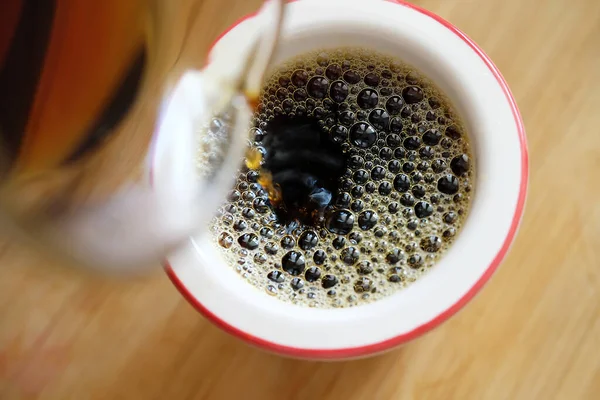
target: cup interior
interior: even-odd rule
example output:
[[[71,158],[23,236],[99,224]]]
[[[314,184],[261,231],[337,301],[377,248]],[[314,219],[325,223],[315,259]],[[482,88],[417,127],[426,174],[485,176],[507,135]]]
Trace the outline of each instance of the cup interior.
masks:
[[[363,47],[396,57],[413,66],[433,81],[447,96],[462,119],[469,134],[475,159],[474,195],[470,211],[453,245],[432,269],[407,288],[374,303],[343,309],[312,309],[289,304],[273,298],[244,281],[231,267],[226,265],[209,234],[199,234],[184,248],[168,258],[168,273],[181,292],[205,315],[225,329],[251,342],[280,353],[313,358],[335,358],[359,356],[384,350],[411,339],[436,326],[463,306],[490,277],[502,259],[512,241],[522,213],[527,177],[527,155],[522,123],[511,95],[502,77],[484,53],[462,33],[438,17],[416,7],[389,1],[334,0],[330,1],[303,0],[288,4],[288,12],[275,64],[312,50],[345,47]],[[212,56],[220,52],[233,52],[248,48],[259,27],[257,19],[248,18],[231,28],[213,47]]]

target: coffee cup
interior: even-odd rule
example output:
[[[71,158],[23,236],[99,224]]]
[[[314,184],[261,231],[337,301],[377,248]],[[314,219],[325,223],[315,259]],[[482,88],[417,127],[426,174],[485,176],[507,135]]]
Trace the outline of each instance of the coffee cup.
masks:
[[[403,1],[323,0],[300,0],[289,3],[274,65],[308,51],[349,46],[366,48],[396,57],[415,67],[439,86],[446,94],[462,119],[471,142],[476,172],[472,204],[461,231],[445,255],[424,275],[408,287],[378,301],[349,308],[318,309],[291,304],[270,296],[247,283],[228,265],[205,226],[182,248],[169,256],[165,263],[167,274],[181,293],[199,312],[222,329],[251,344],[282,355],[314,359],[345,359],[372,355],[388,350],[420,336],[439,325],[465,306],[489,280],[506,255],[515,237],[523,211],[528,181],[528,158],[524,127],[515,101],[503,77],[483,50],[457,28],[433,13]],[[211,55],[249,48],[260,26],[253,15],[240,21],[223,34],[214,45]],[[162,168],[159,161],[152,168]]]

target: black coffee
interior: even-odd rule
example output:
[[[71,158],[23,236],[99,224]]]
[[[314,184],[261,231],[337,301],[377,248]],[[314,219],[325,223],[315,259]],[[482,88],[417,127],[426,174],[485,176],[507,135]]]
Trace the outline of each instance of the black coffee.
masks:
[[[211,228],[228,261],[253,285],[280,299],[314,307],[346,307],[380,299],[408,285],[433,266],[452,243],[468,211],[472,189],[473,167],[468,138],[460,121],[441,91],[417,71],[396,59],[368,50],[350,48],[308,53],[281,65],[266,82],[253,122],[254,148],[260,152],[262,160],[246,163],[255,169],[243,168],[233,189]]]

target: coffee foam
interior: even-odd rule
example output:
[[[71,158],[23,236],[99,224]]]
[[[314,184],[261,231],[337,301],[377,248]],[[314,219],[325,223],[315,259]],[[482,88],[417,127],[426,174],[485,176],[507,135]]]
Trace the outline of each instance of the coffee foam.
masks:
[[[387,129],[375,129],[377,137],[371,147],[361,148],[350,136],[338,140],[351,163],[340,180],[344,195],[336,194],[337,201],[348,196],[348,204],[333,207],[330,212],[343,208],[351,212],[356,220],[351,232],[343,236],[334,234],[324,226],[281,226],[272,210],[262,213],[254,207],[255,198],[266,198],[265,190],[255,182],[256,172],[240,170],[236,185],[210,228],[230,265],[254,286],[282,300],[312,307],[348,307],[381,299],[407,286],[433,266],[451,244],[468,211],[473,181],[473,167],[469,164],[465,175],[458,177],[458,194],[448,195],[438,191],[439,180],[453,173],[452,159],[464,155],[470,159],[470,150],[464,128],[446,98],[435,85],[412,68],[396,59],[362,49],[338,49],[307,53],[277,67],[267,79],[253,123],[254,146],[267,155],[260,138],[273,133],[267,131],[269,121],[281,113],[290,117],[305,115],[316,117],[328,132],[343,126],[348,134],[356,123],[361,121],[377,126],[377,118],[371,118],[372,108],[362,110],[360,96],[365,89],[377,92],[377,108],[391,114]],[[345,82],[349,95],[338,107],[338,115],[330,111],[337,106],[329,94],[323,98],[311,97],[309,81],[316,76],[328,79],[330,87],[333,82]],[[214,142],[220,140],[214,130],[227,129],[227,118],[217,118],[201,132],[203,150],[198,159],[199,171],[208,171]],[[296,276],[291,275],[282,264],[288,252],[296,252],[304,258],[304,271]],[[308,250],[300,248],[298,241],[305,232],[314,232],[318,238],[317,246]],[[363,230],[359,225],[367,210],[378,215],[375,226]],[[420,87],[422,99],[410,105],[405,100],[421,96],[406,89]],[[436,142],[436,134],[430,134],[433,129],[439,130],[438,143],[424,152],[424,141]],[[340,123],[340,111],[354,114],[354,120]],[[325,253],[327,259],[320,265],[313,259],[319,250]],[[243,235],[253,235],[258,248],[249,245]],[[402,176],[408,177],[410,189],[403,193]],[[393,99],[401,99],[402,103],[397,111]],[[430,216],[418,218],[416,214],[429,212]],[[421,201],[427,203],[433,210],[418,205]],[[314,280],[317,268],[321,275]],[[338,281],[330,287],[333,277]],[[381,176],[373,171],[377,166]]]

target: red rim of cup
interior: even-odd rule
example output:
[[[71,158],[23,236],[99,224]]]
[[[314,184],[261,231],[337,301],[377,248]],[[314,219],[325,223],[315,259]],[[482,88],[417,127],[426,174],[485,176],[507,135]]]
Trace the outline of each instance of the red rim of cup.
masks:
[[[518,132],[521,150],[521,179],[517,204],[510,228],[501,248],[483,274],[467,293],[462,296],[459,300],[434,318],[408,332],[380,342],[362,346],[337,349],[314,349],[298,348],[277,344],[252,335],[235,327],[222,320],[203,305],[191,294],[168,263],[164,262],[166,273],[175,286],[192,306],[211,322],[226,332],[262,349],[283,355],[301,358],[316,359],[337,359],[352,358],[376,354],[396,347],[420,336],[438,326],[456,313],[472,299],[492,276],[506,255],[515,236],[523,213],[528,181],[528,153],[524,126],[515,100],[506,82],[495,65],[482,49],[461,31],[446,20],[427,10],[401,0],[387,0],[393,3],[410,8],[433,19],[451,31],[475,51],[491,71],[504,93],[510,105]],[[216,42],[223,36],[239,24],[255,15],[251,14],[239,20],[219,36]]]

